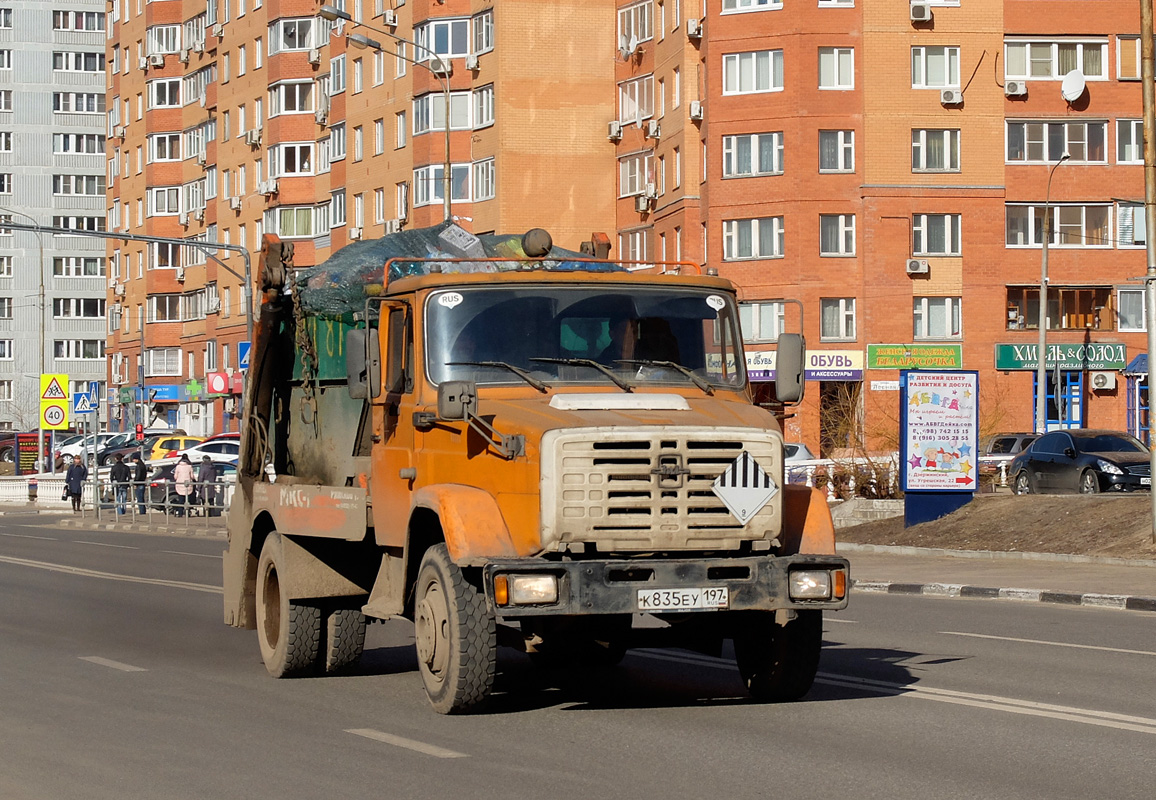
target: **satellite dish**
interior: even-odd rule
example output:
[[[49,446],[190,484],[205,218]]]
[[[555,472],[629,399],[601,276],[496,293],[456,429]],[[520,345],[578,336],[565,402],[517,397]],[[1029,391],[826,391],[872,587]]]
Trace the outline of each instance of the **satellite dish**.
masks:
[[[1075,101],[1084,93],[1086,86],[1085,78],[1079,70],[1073,70],[1064,76],[1061,85],[1061,94],[1064,100],[1070,103]]]

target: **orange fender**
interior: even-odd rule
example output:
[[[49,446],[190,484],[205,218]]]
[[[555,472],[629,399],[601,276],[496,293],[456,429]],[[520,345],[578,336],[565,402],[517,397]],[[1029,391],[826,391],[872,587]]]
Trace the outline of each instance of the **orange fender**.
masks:
[[[432,510],[439,518],[450,557],[455,563],[464,565],[479,564],[486,558],[518,556],[511,535],[494,497],[486,491],[473,487],[451,484],[440,484],[425,487],[415,492],[412,505]]]
[[[835,538],[833,521],[824,491],[804,486],[787,484],[784,488],[782,546],[780,552],[784,554],[804,554],[835,555]]]

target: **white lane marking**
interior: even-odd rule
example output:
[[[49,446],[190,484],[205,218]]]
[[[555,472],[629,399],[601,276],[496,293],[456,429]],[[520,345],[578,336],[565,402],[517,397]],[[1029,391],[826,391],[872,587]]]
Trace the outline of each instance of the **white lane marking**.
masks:
[[[80,660],[126,672],[141,672],[148,671],[147,669],[95,656],[79,657]]]
[[[58,541],[57,537],[40,536],[6,533],[2,533],[0,536],[4,536],[14,538],[23,538],[53,541]]]
[[[973,638],[1041,645],[1127,654],[1131,654],[1151,656],[1156,656],[1156,651],[1135,650],[1061,642],[989,635],[975,633],[948,631],[942,631],[941,634]]]
[[[196,557],[218,559],[223,557],[219,554],[207,554],[195,553],[180,551],[161,550],[162,553],[182,555]]]
[[[344,732],[384,743],[418,752],[435,757],[444,759],[455,758],[468,758],[467,754],[446,749],[430,744],[393,735],[372,729],[348,729]]]
[[[835,618],[827,618],[823,620],[826,625],[826,623],[847,624],[859,624],[859,621],[857,620],[839,618]]]
[[[136,550],[140,548],[134,546],[128,546],[113,544],[102,542],[97,542],[85,540],[73,540],[77,543],[121,549],[131,549]]]
[[[47,562],[37,561],[4,556],[0,556],[0,563],[5,563],[36,568],[56,572],[94,578],[134,583],[149,584],[174,588],[180,588],[209,593],[224,594],[221,587],[204,584],[148,578],[91,570]]]
[[[886,695],[903,696],[1032,716],[1037,716],[1156,735],[1156,719],[1048,704],[1011,698],[941,689],[917,685],[877,681],[850,676],[819,672],[816,678],[816,683],[847,688],[864,689]],[[688,663],[730,671],[737,671],[737,665],[731,661],[703,656],[666,655],[647,650],[632,650],[631,655],[658,660]]]

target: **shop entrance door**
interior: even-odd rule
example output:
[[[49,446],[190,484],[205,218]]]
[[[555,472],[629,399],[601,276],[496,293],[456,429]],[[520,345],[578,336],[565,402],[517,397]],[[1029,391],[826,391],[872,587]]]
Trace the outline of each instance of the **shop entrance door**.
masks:
[[[1053,371],[1046,374],[1046,431],[1084,427],[1084,373],[1080,371]],[[1037,374],[1033,372],[1033,412],[1035,409],[1039,391]]]

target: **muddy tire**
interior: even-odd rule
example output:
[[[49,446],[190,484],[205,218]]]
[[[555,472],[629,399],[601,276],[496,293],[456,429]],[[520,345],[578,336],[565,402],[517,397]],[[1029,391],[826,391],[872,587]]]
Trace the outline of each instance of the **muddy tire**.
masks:
[[[326,673],[338,673],[347,669],[359,660],[363,651],[366,629],[366,619],[359,609],[338,609],[330,612],[326,617],[325,626],[326,637],[324,667]]]
[[[735,653],[741,677],[752,697],[761,702],[786,702],[802,698],[811,688],[818,668],[822,637],[822,612],[817,610],[802,610],[797,612],[797,617],[785,626],[775,625],[773,612],[753,612],[740,622],[734,638]]]
[[[467,581],[460,568],[450,560],[446,546],[439,544],[427,550],[420,565],[415,593],[414,619],[416,648],[419,670],[428,698],[436,711],[443,714],[463,713],[478,709],[488,699],[493,688],[496,668],[496,623],[481,592]]]
[[[1019,471],[1013,480],[1013,492],[1017,495],[1027,495],[1032,493],[1029,475],[1026,469]]]
[[[1100,492],[1100,484],[1098,475],[1092,470],[1089,469],[1080,474],[1079,491],[1082,494],[1095,494]]]
[[[8,445],[0,447],[0,462],[7,463],[13,463],[15,460],[15,447]]]
[[[319,665],[322,627],[322,615],[319,607],[290,600],[282,582],[284,559],[281,536],[271,532],[266,539],[258,563],[256,601],[257,630],[261,654],[267,670],[275,678],[301,677],[315,674]]]

